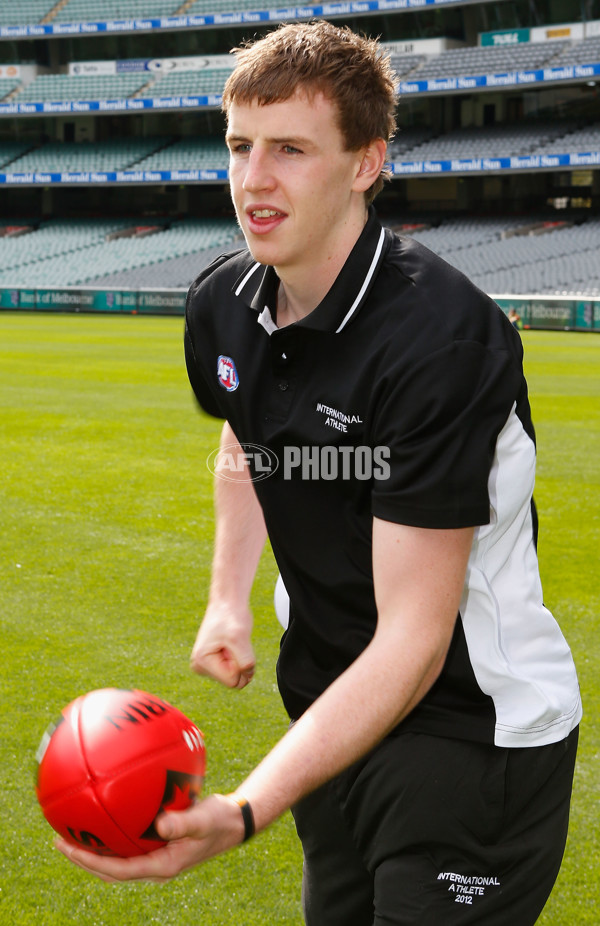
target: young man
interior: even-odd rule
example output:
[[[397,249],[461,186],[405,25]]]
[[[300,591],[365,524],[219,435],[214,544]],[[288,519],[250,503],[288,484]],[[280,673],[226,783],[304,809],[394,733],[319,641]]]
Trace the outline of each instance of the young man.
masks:
[[[184,813],[164,815],[156,825],[169,844],[142,859],[103,859],[61,843],[71,860],[106,879],[168,878],[242,841],[292,807],[304,851],[303,906],[308,926],[366,926],[387,924],[525,926],[535,923],[557,875],[564,848],[581,705],[575,671],[567,643],[541,599],[532,497],[536,455],[519,337],[501,311],[458,272],[421,246],[383,229],[369,203],[383,182],[387,142],[394,128],[394,78],[376,43],[326,23],[287,25],[242,51],[224,94],[233,201],[249,248],[218,259],[191,287],[187,308],[186,357],[193,389],[205,412],[225,419],[222,448],[248,456],[249,470],[216,481],[217,528],[210,601],[191,656],[196,671],[242,689],[255,673],[248,596],[267,532],[289,597],[289,620],[278,663],[279,687],[293,725],[233,796],[212,795]]]

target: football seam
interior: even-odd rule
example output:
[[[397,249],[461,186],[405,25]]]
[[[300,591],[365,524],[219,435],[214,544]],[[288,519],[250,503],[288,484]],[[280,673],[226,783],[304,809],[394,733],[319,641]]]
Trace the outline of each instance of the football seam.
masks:
[[[113,768],[103,775],[92,774],[81,736],[79,733],[82,752],[89,777],[94,786],[95,798],[113,824],[130,844],[137,849],[143,848],[140,844],[141,836],[133,838],[122,827],[107,807],[104,801],[98,793],[95,786],[99,785],[124,772],[133,770],[178,745],[178,736],[174,736],[172,743],[162,745],[146,752],[137,759],[131,760]],[[165,840],[156,843],[156,848],[165,845]],[[150,820],[148,825],[152,824],[156,818],[157,814]],[[169,767],[169,771],[181,771]],[[204,774],[201,779],[203,784]],[[179,730],[175,731],[179,734]]]

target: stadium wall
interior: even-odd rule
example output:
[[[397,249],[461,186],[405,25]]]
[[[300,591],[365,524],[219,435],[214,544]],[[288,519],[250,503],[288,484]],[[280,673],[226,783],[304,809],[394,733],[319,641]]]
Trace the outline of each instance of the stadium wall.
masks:
[[[95,313],[184,316],[187,288],[167,289],[104,289],[92,287],[8,287],[0,289],[0,310],[69,313]],[[600,332],[600,298],[582,298],[530,295],[511,296],[497,295],[493,297],[507,314],[512,308],[520,318],[520,326],[526,329],[572,330],[577,331]]]
[[[90,287],[46,287],[42,288],[28,287],[10,287],[0,289],[0,310],[45,312],[106,313],[157,315],[184,315],[187,289],[117,289],[106,290]]]

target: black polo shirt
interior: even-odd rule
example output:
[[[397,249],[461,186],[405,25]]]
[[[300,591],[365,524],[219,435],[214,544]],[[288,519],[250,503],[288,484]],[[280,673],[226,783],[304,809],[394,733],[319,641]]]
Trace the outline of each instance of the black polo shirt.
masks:
[[[417,243],[383,228],[371,209],[368,222],[335,283],[317,308],[301,321],[278,330],[275,324],[278,278],[273,268],[257,264],[246,249],[218,258],[191,286],[187,304],[185,346],[189,377],[201,407],[209,414],[227,419],[248,454],[274,554],[290,597],[290,623],[282,641],[278,669],[279,688],[290,716],[297,717],[359,655],[374,634],[376,615],[372,576],[372,517],[429,528],[457,528],[491,523],[490,479],[500,434],[512,414],[517,420],[518,439],[535,455],[519,337],[498,307],[454,268]],[[493,693],[483,684],[459,619],[443,675],[403,726],[491,741],[497,719]]]

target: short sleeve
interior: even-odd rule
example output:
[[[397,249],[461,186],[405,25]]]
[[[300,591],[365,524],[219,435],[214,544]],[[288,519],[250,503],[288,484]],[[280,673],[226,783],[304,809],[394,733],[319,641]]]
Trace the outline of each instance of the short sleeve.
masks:
[[[215,281],[216,271],[225,266],[231,255],[220,255],[203,270],[189,288],[186,301],[184,340],[184,352],[188,377],[195,396],[202,410],[211,416],[223,419],[225,415],[221,409],[215,389],[215,379],[211,384],[207,377],[208,347],[212,343],[213,331],[211,320],[213,306],[220,302],[215,290]]]
[[[202,366],[197,359],[189,326],[186,319],[184,338],[184,349],[186,366],[189,380],[198,403],[203,411],[214,417],[220,418],[224,417],[207,382]]]
[[[392,361],[388,352],[388,369],[379,394],[374,429],[374,444],[385,449],[389,466],[388,477],[373,482],[372,513],[381,519],[430,528],[456,528],[486,524],[490,518],[488,483],[497,439],[514,405],[522,377],[510,349],[492,349],[474,340],[453,340],[411,364]]]

